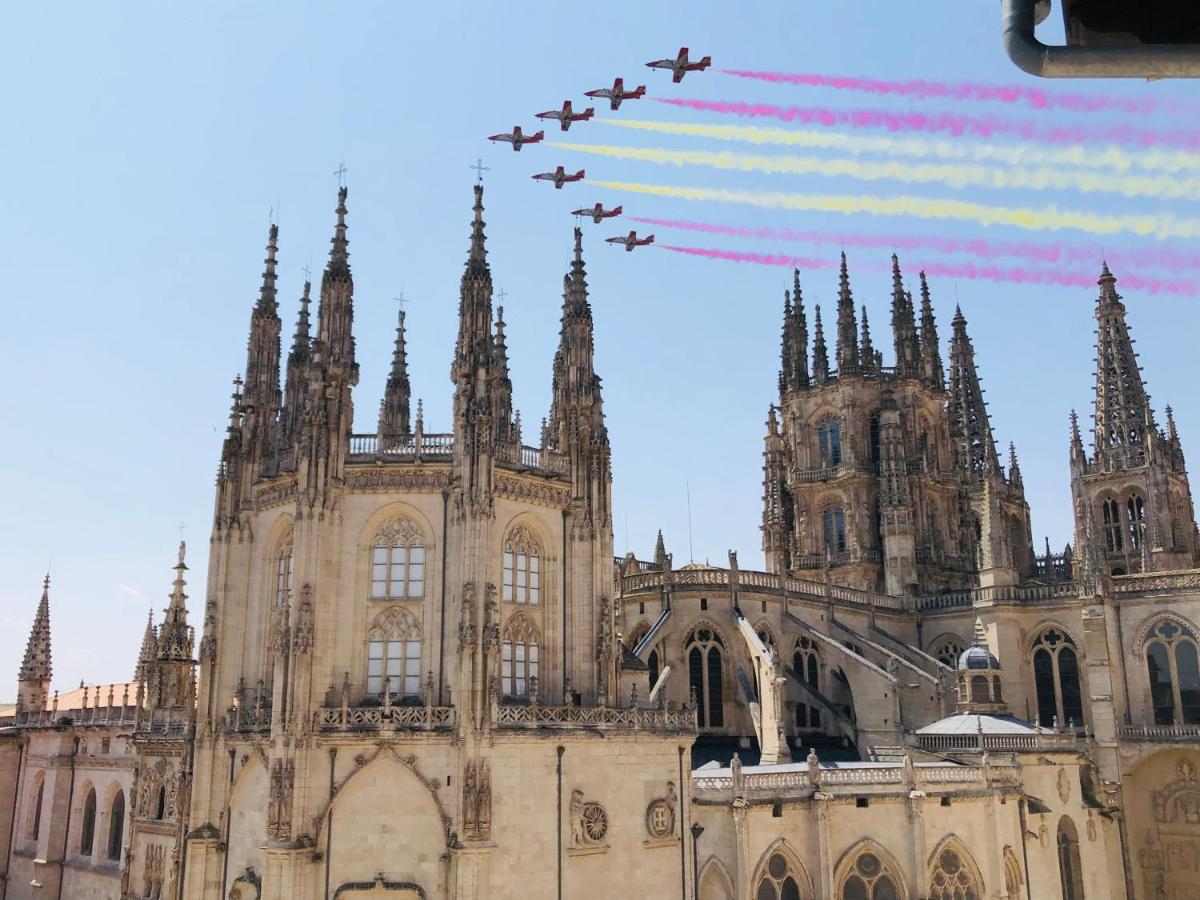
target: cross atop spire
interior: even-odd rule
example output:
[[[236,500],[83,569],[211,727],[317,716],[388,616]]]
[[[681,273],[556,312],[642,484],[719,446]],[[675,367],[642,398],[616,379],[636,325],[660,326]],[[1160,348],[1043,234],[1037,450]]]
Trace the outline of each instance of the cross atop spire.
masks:
[[[490,170],[490,168],[482,164],[482,159],[477,157],[476,163],[468,167],[476,171],[477,175],[477,182],[482,185],[483,179],[483,173]]]
[[[339,163],[339,167],[332,173],[337,177],[339,189],[344,186],[344,177],[348,170],[345,166],[344,160]]]

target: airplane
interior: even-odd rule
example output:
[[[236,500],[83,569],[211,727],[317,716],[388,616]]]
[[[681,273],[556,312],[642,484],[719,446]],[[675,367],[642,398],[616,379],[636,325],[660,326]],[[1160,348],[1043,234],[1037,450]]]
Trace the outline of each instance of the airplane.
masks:
[[[623,237],[617,236],[606,239],[606,242],[616,244],[623,244],[627,252],[631,252],[635,247],[649,245],[654,242],[654,235],[649,235],[640,239],[637,236],[636,231],[630,231],[627,237]]]
[[[583,208],[573,211],[572,215],[587,216],[593,219],[594,223],[599,224],[605,218],[617,216],[621,215],[623,211],[623,206],[618,206],[610,210],[604,210],[601,203],[596,203],[594,208]]]
[[[582,169],[573,175],[569,175],[565,174],[563,166],[558,166],[554,172],[549,172],[536,174],[530,177],[535,180],[544,180],[553,182],[556,189],[561,189],[565,183],[579,181],[585,177],[585,171]]]
[[[618,110],[623,100],[635,100],[643,97],[646,90],[645,85],[639,85],[634,91],[626,91],[623,86],[623,78],[617,77],[614,81],[612,88],[597,89],[585,92],[585,96],[609,99],[611,110]]]
[[[711,56],[705,56],[698,62],[693,63],[689,62],[689,52],[687,47],[681,47],[677,58],[652,61],[645,64],[647,67],[665,69],[670,69],[673,74],[673,82],[679,83],[688,71],[702,71],[711,65]]]
[[[489,136],[488,139],[495,142],[504,141],[511,143],[513,151],[520,151],[524,144],[540,142],[544,137],[544,131],[539,131],[532,135],[524,135],[520,125],[514,125],[512,134],[504,133]]]
[[[571,100],[565,100],[561,110],[551,110],[538,113],[535,117],[542,119],[557,119],[560,123],[561,130],[565,132],[569,130],[571,124],[576,121],[585,121],[592,118],[594,114],[594,107],[588,107],[583,113],[574,113]]]

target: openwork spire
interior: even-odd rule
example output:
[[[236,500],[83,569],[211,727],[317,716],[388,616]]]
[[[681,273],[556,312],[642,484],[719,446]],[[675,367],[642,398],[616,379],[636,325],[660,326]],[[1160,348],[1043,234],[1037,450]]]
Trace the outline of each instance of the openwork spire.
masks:
[[[177,563],[174,568],[175,576],[170,600],[158,633],[158,660],[191,660],[192,642],[192,633],[187,621],[185,574],[188,568],[185,563],[186,543],[181,541],[179,545]]]
[[[975,478],[998,470],[998,462],[991,428],[975,363],[972,345],[966,329],[966,320],[960,308],[956,307],[950,353],[951,376],[948,409],[953,436],[958,444],[960,468]]]
[[[828,355],[823,331],[820,304],[814,306],[814,331],[812,361],[812,373],[813,381],[819,384],[825,382],[829,375]]]
[[[266,452],[271,428],[280,404],[280,340],[281,326],[276,295],[276,274],[278,227],[274,224],[270,226],[260,295],[252,313],[248,342],[244,398],[247,409],[254,411],[254,433],[250,438],[260,454]]]
[[[846,257],[842,251],[839,281],[839,294],[837,316],[837,336],[836,359],[839,375],[857,375],[860,371],[860,363],[857,328],[854,303],[849,281]]]
[[[483,212],[483,185],[477,183],[474,187],[474,207],[468,256],[460,288],[459,327],[452,380],[461,384],[463,378],[470,377],[476,369],[489,365],[493,342],[491,327],[493,319],[492,300],[492,280],[486,254]]]
[[[794,363],[793,369],[797,388],[808,387],[809,378],[808,355],[808,329],[799,277],[799,269],[795,268],[793,274],[792,310],[794,339],[793,343]]]
[[[322,355],[321,363],[326,367],[326,376],[340,380],[346,377],[352,384],[357,382],[358,367],[355,361],[355,344],[353,334],[353,283],[349,263],[346,217],[347,213],[346,203],[348,190],[344,185],[338,192],[337,217],[330,255],[322,280],[318,313],[317,344]]]
[[[657,533],[653,559],[655,567],[660,570],[666,570],[669,565],[669,558],[665,546],[663,535],[660,528]]]
[[[392,364],[381,405],[378,428],[380,435],[406,435],[411,431],[410,420],[411,388],[407,365],[406,346],[405,314],[402,309],[398,315],[398,322]]]
[[[1098,456],[1112,456],[1131,462],[1140,457],[1148,431],[1153,428],[1153,419],[1138,363],[1125,319],[1125,307],[1115,288],[1116,280],[1105,263],[1098,281],[1100,291],[1096,308],[1097,327],[1095,401],[1095,451]]]
[[[574,231],[574,256],[568,273],[563,280],[564,286],[559,345],[555,354],[552,378],[552,400],[547,432],[553,447],[564,452],[568,451],[574,443],[596,439],[607,442],[607,434],[602,415],[600,381],[594,369],[594,323],[589,299],[582,250],[582,231],[578,227]]]
[[[864,304],[861,308],[860,364],[863,374],[873,374],[877,372],[876,361],[876,353],[873,346],[870,331],[867,308]]]
[[[905,291],[898,256],[893,254],[891,258],[893,287],[891,308],[893,337],[897,374],[904,376],[915,376],[920,373],[919,358],[919,345],[911,294]]]
[[[790,293],[785,289],[782,333],[781,338],[781,363],[779,375],[779,391],[781,403],[787,392],[795,386],[794,359],[794,353],[793,348],[795,340],[793,317]]]
[[[148,611],[147,621],[139,653],[134,675],[134,682],[145,682],[148,678],[156,657],[157,649],[157,634],[153,622],[153,609]]]
[[[338,191],[338,205],[336,209],[337,218],[334,235],[331,240],[331,248],[329,262],[326,271],[326,277],[350,278],[346,216],[348,211],[346,205],[348,189],[343,185]]]
[[[922,378],[932,387],[941,390],[945,390],[945,378],[936,325],[930,294],[925,272],[921,271],[919,276],[920,280],[921,306],[920,344]]]
[[[256,310],[264,313],[273,314],[277,313],[276,277],[278,240],[278,225],[272,224],[269,229],[269,235],[262,284]]]
[[[291,446],[297,437],[307,391],[307,370],[311,360],[310,306],[311,281],[305,280],[292,346],[289,352],[286,365],[286,379],[282,417],[283,442],[285,446]]]
[[[49,588],[50,578],[47,573],[43,583],[43,589],[31,630],[19,675],[19,682],[49,682],[52,674],[51,643],[49,608]]]

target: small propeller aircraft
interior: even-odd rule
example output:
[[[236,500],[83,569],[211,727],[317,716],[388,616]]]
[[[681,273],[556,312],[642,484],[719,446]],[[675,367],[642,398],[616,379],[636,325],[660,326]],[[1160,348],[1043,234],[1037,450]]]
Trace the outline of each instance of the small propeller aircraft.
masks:
[[[573,211],[572,215],[591,217],[594,223],[599,224],[605,218],[618,216],[622,214],[623,210],[623,206],[618,206],[610,210],[605,210],[600,203],[596,203],[593,208],[581,208]]]
[[[631,252],[636,246],[646,246],[654,243],[654,235],[649,235],[640,239],[637,236],[636,231],[630,231],[628,235],[624,237],[617,236],[606,239],[606,242],[614,244],[624,245],[626,251]]]
[[[646,63],[646,67],[672,70],[673,82],[679,83],[688,71],[702,71],[711,65],[711,56],[705,56],[698,62],[689,62],[689,52],[687,47],[681,47],[676,59],[665,59],[653,61]]]
[[[585,177],[585,171],[582,169],[573,175],[567,175],[564,170],[564,166],[559,165],[554,172],[548,172],[536,174],[530,177],[533,179],[549,181],[553,182],[556,189],[561,189],[565,183],[579,181]]]
[[[532,135],[524,135],[520,125],[514,125],[512,133],[502,133],[489,136],[488,139],[494,142],[510,142],[513,150],[519,152],[524,144],[536,143],[542,141],[544,137],[544,131],[539,131]]]
[[[612,88],[603,88],[585,92],[584,96],[609,99],[611,110],[618,110],[623,100],[634,100],[642,98],[645,94],[646,89],[645,85],[639,85],[635,90],[625,91],[623,84],[623,78],[617,77],[614,81]]]
[[[488,134],[487,140],[508,140],[514,150],[520,151],[522,147],[527,144],[537,144],[542,138],[546,137],[546,132],[540,131],[535,134],[526,134],[522,133],[520,125],[513,125],[511,134]]]
[[[565,100],[561,110],[553,110],[541,112],[534,116],[540,119],[555,119],[559,121],[561,130],[565,132],[569,130],[571,123],[578,121],[585,121],[591,119],[594,114],[594,107],[588,107],[583,113],[574,113],[571,100]]]

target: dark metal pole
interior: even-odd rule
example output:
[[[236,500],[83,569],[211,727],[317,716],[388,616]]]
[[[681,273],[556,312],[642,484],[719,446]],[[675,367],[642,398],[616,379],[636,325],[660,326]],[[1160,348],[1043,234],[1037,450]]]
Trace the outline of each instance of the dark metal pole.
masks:
[[[705,830],[703,826],[698,823],[693,823],[690,830],[692,837],[693,871],[693,896],[694,900],[699,900],[698,879],[698,839]]]
[[[442,492],[443,506],[441,545],[441,570],[439,630],[440,630],[438,655],[438,699],[439,705],[445,704],[444,690],[443,686],[446,606],[446,583],[448,548],[448,492]]]
[[[686,853],[684,835],[684,825],[686,821],[684,800],[686,792],[683,776],[683,756],[685,747],[678,747],[679,763],[678,767],[679,776],[680,817],[679,828],[681,837],[680,846],[681,888],[681,900],[687,900],[686,893]]]
[[[557,778],[557,892],[558,900],[562,900],[563,892],[562,827],[562,760],[567,748],[560,745],[557,749],[557,764],[556,768]]]

